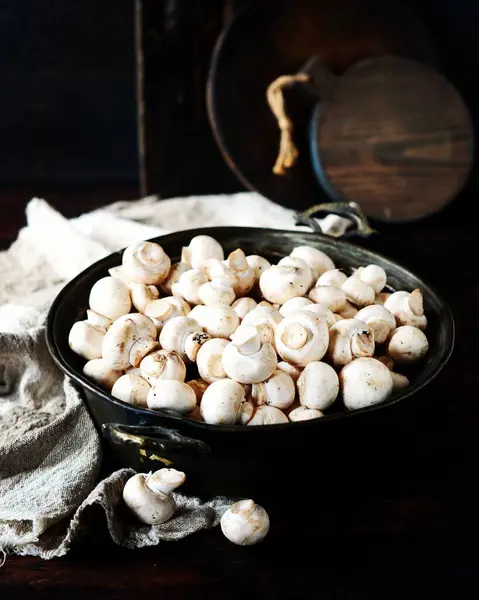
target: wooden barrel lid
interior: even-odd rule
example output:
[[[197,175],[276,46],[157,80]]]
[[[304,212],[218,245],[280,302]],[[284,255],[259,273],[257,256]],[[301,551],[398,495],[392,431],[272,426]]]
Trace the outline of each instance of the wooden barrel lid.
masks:
[[[266,101],[266,90],[270,83],[281,75],[298,72],[314,54],[338,75],[362,59],[390,54],[413,58],[432,65],[439,65],[437,48],[428,31],[413,9],[397,0],[343,0],[337,3],[324,0],[252,0],[239,11],[219,39],[212,58],[207,88],[207,100],[210,123],[220,150],[226,162],[245,186],[284,206],[301,210],[319,202],[327,202],[331,199],[323,190],[313,169],[308,131],[317,100],[297,87],[285,93],[288,113],[295,125],[294,137],[300,154],[297,162],[284,177],[271,172],[278,152],[279,135],[277,123]]]
[[[455,198],[465,184],[471,169],[474,153],[474,136],[470,115],[460,95],[451,83],[437,71],[416,61],[392,56],[365,60],[348,69],[337,81],[332,100],[318,103],[313,121],[312,144],[313,162],[317,175],[328,194],[334,199],[357,202],[369,217],[390,221],[410,221],[435,213]]]

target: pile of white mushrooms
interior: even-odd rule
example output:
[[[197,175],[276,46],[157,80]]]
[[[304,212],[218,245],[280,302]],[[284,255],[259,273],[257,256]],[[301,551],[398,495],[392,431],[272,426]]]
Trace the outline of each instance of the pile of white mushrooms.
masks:
[[[384,402],[395,391],[408,386],[407,367],[424,357],[429,346],[425,333],[427,323],[421,290],[387,292],[387,273],[377,265],[358,266],[350,274],[338,269],[328,255],[313,247],[299,246],[273,266],[262,256],[248,255],[238,248],[225,257],[223,248],[213,237],[198,235],[182,250],[181,261],[174,264],[158,243],[142,242],[127,247],[120,266],[110,269],[109,275],[96,282],[91,289],[86,319],[75,323],[68,336],[71,349],[86,360],[83,373],[119,400],[153,410],[165,410],[216,425],[261,425],[302,421],[320,417],[339,399],[348,411]]]

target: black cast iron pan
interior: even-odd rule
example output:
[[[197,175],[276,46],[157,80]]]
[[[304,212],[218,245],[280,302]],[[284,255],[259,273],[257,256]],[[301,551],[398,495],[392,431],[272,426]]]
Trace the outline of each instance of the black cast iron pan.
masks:
[[[55,300],[49,312],[47,324],[47,344],[54,361],[73,382],[83,397],[94,420],[119,466],[128,466],[144,471],[169,465],[187,472],[187,488],[200,495],[221,494],[239,497],[252,496],[256,498],[284,487],[284,474],[294,472],[296,478],[324,478],[328,469],[340,474],[357,472],[359,462],[363,465],[380,449],[380,456],[387,452],[384,440],[392,440],[392,433],[399,424],[411,424],[413,417],[410,411],[417,393],[434,379],[448,361],[454,344],[454,322],[449,308],[430,286],[403,267],[385,257],[347,242],[334,239],[317,233],[241,227],[214,227],[176,232],[153,239],[161,245],[173,260],[179,260],[181,249],[194,235],[203,234],[214,236],[228,252],[240,247],[248,254],[260,254],[275,262],[289,253],[296,245],[310,245],[327,252],[338,266],[349,270],[354,266],[373,263],[381,265],[388,272],[388,282],[394,290],[421,288],[424,294],[430,351],[415,372],[411,373],[411,385],[381,405],[352,412],[345,412],[338,402],[333,411],[321,419],[291,424],[249,427],[241,426],[215,426],[170,414],[137,408],[116,399],[85,377],[82,372],[84,361],[69,349],[68,334],[74,322],[84,318],[90,290],[95,282],[108,274],[108,269],[121,263],[121,252],[115,253],[94,264],[68,283]],[[297,220],[309,223],[310,215]],[[401,430],[402,445],[406,434]]]

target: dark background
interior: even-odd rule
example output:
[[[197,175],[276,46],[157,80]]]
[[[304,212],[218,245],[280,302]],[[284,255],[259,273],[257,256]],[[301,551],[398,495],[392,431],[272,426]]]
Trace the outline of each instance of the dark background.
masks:
[[[134,34],[134,0],[83,0],[76,2],[61,0],[0,0],[0,184],[9,185],[16,182],[90,183],[95,182],[113,182],[136,185],[139,179],[138,152],[135,43]],[[462,92],[477,123],[479,107],[479,91],[476,72],[476,57],[479,53],[479,3],[472,0],[410,0],[421,14],[439,41],[442,50],[445,71]],[[212,10],[215,0],[161,1],[165,11],[182,5],[184,11]]]

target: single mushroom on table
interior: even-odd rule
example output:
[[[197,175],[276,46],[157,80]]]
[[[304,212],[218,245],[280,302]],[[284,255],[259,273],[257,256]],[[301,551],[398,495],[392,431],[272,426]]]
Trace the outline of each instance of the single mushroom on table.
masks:
[[[250,499],[235,502],[221,517],[220,524],[221,529],[226,538],[233,543],[242,546],[255,544],[263,540],[269,531],[270,523],[268,515],[264,508],[256,504]]]
[[[242,324],[236,330],[230,337],[231,341],[223,350],[222,361],[222,365],[225,372],[229,378],[243,384],[248,384],[259,383],[269,378],[275,370],[277,365],[277,355],[271,343],[262,341],[260,334],[255,327]]]
[[[144,241],[128,246],[123,253],[121,270],[131,283],[142,283],[148,285],[159,285],[166,279],[169,273],[171,265],[170,259],[161,246],[157,243]]]
[[[393,388],[393,380],[390,372],[386,365],[379,361],[371,357],[369,358],[358,358],[352,361],[342,368],[339,374],[339,378],[342,396],[345,407],[349,410],[354,410],[370,406],[384,402],[391,395]]]
[[[132,374],[125,374],[116,380],[111,391],[112,396],[127,403],[145,408],[147,408],[147,398],[151,388],[150,384],[140,376]]]
[[[194,319],[182,316],[170,318],[163,326],[159,339],[160,345],[164,350],[176,351],[185,363],[192,362],[196,360],[198,350],[210,337]]]
[[[335,368],[340,368],[357,358],[362,357],[373,357],[375,349],[374,336],[371,328],[364,322],[357,319],[344,319],[336,323],[329,331],[329,344],[327,354],[328,359]]]
[[[283,360],[298,367],[305,367],[309,362],[319,360],[324,356],[328,347],[329,334],[328,333],[328,325],[326,319],[319,317],[313,313],[305,310],[300,310],[283,319],[276,328],[275,335],[275,340],[276,350]]]
[[[328,408],[333,404],[337,397],[339,392],[339,381],[337,373],[331,366],[326,363],[318,361],[313,361],[306,365],[297,382],[300,404],[310,409],[314,409],[322,411]]]
[[[163,379],[157,379],[153,386],[149,391],[147,398],[147,406],[152,410],[169,410],[182,415],[187,415],[193,411],[196,406],[197,402],[195,393],[192,387],[182,381]]]
[[[104,337],[102,345],[102,358],[114,369],[125,369],[131,366],[138,367],[143,358],[158,346],[156,328],[152,320],[140,313],[132,313],[119,317],[109,328]]]
[[[416,289],[410,293],[406,291],[400,291],[392,293],[384,302],[384,307],[390,311],[395,316],[398,326],[402,326],[407,325],[416,327],[422,330],[426,329],[427,325],[427,319],[424,313],[423,298],[421,291]]]
[[[160,349],[144,357],[139,366],[142,377],[151,385],[155,385],[158,379],[163,379],[184,381],[186,376],[186,367],[184,362],[181,357],[177,352]]]
[[[305,261],[311,269],[316,280],[325,272],[336,269],[334,263],[328,255],[316,248],[308,246],[296,246],[289,255],[295,258],[299,258]]]
[[[185,482],[185,473],[172,469],[164,468],[152,473],[147,474],[139,473],[130,478],[126,483],[123,490],[123,498],[126,505],[135,516],[142,522],[149,525],[159,525],[169,520],[173,515],[176,509],[176,505],[171,493]]]

